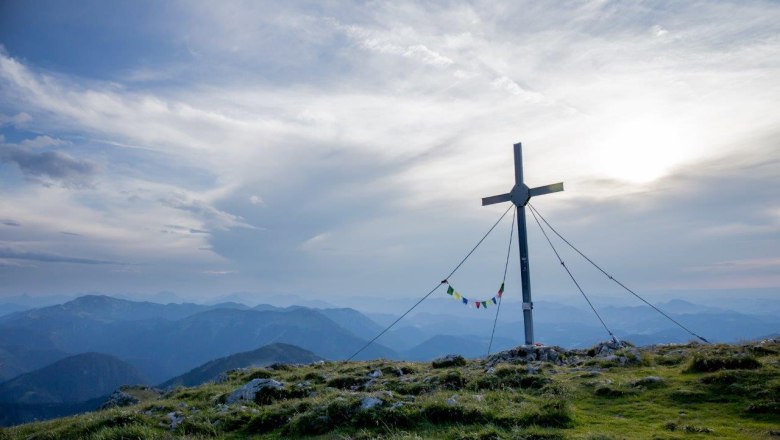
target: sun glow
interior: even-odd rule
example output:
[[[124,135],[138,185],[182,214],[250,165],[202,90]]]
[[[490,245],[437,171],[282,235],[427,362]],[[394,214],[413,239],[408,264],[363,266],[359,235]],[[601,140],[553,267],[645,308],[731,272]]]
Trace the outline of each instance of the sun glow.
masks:
[[[668,120],[656,119],[634,119],[609,128],[606,134],[596,142],[596,165],[598,173],[616,179],[638,184],[651,182],[665,176],[674,168],[693,156],[696,149],[689,136],[686,136],[676,123]]]

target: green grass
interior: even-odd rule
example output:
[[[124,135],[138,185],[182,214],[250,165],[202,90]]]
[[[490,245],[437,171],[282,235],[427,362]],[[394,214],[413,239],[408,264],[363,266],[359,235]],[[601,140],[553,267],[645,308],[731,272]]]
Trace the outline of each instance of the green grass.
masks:
[[[145,394],[138,405],[1,429],[0,439],[243,439],[324,438],[351,439],[580,439],[585,440],[650,439],[774,439],[780,438],[780,343],[760,345],[686,345],[640,349],[641,356],[626,367],[584,358],[581,364],[558,366],[548,363],[535,363],[532,375],[525,364],[499,364],[489,372],[484,360],[469,360],[466,365],[436,369],[427,363],[377,361],[314,365],[232,372],[223,383],[176,389],[163,395]],[[259,394],[255,401],[224,405],[226,395],[253,378],[272,378],[285,384],[285,388]],[[385,402],[369,410],[361,410],[361,401],[370,395]],[[183,416],[183,421],[171,431],[169,413]],[[380,370],[383,374],[370,382],[370,373]]]

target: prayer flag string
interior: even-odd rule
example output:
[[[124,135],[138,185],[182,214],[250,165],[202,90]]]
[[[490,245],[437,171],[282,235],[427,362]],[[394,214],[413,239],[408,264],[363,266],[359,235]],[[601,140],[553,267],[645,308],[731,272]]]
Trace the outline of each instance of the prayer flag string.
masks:
[[[496,295],[489,299],[478,301],[468,299],[455,290],[449,282],[445,280],[444,283],[449,284],[446,293],[455,299],[461,302],[466,306],[478,309],[485,309],[496,306],[498,304],[498,300],[502,297],[504,290],[504,284],[503,281]]]

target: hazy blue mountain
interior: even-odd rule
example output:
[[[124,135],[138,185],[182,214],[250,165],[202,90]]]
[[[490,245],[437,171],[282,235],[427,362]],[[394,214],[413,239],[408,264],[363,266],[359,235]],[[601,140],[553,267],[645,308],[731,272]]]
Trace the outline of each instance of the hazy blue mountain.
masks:
[[[0,426],[10,426],[35,421],[68,416],[96,410],[106,401],[107,396],[103,396],[96,398],[81,402],[30,404],[15,404],[0,403]]]
[[[34,307],[22,305],[14,303],[0,303],[0,316],[4,316],[13,313],[30,309]]]
[[[0,385],[0,402],[26,404],[57,403],[80,402],[108,394],[122,385],[143,384],[147,382],[133,366],[115,357],[98,353],[85,353],[68,357],[40,369],[19,376]]]
[[[436,333],[419,327],[414,325],[406,325],[402,320],[398,325],[382,335],[378,341],[400,352],[404,352],[414,347],[436,335]]]
[[[222,373],[237,368],[260,367],[276,363],[299,363],[306,364],[323,359],[309,351],[293,345],[280,343],[274,343],[252,351],[238,353],[210,361],[183,374],[160,384],[161,389],[173,386],[195,386],[213,379]]]
[[[380,338],[380,342],[402,353],[407,353],[414,347],[413,355],[419,359],[426,359],[441,351],[435,349],[434,345],[422,343],[435,336],[454,336],[462,338],[485,338],[491,334],[494,314],[467,308],[457,309],[457,305],[440,303],[440,312],[427,311],[409,314],[399,325]],[[668,300],[657,305],[676,320],[712,341],[727,342],[759,338],[768,334],[777,333],[780,329],[780,316],[771,314],[763,315],[745,314],[708,305],[697,304],[684,300]],[[534,314],[535,328],[535,340],[546,344],[574,348],[587,347],[610,337],[581,298],[573,298],[571,305],[545,301],[535,302]],[[600,298],[593,301],[608,325],[618,337],[642,344],[651,344],[667,342],[687,342],[693,338],[656,311],[638,301],[632,306],[618,306],[607,298]],[[519,303],[505,302],[501,309],[496,335],[519,345],[525,340],[521,311]],[[383,314],[370,314],[375,321],[390,322],[392,316]]]
[[[34,329],[25,329],[0,327],[0,383],[19,375],[52,363],[69,355],[65,352],[56,348],[47,335]]]
[[[276,342],[290,343],[310,350],[328,359],[344,359],[363,345],[368,336],[357,336],[319,311],[300,307],[284,309],[260,310],[179,304],[162,305],[144,302],[140,303],[101,296],[87,296],[60,305],[26,311],[0,318],[0,340],[10,332],[15,332],[11,338],[20,346],[33,346],[42,343],[36,339],[46,339],[48,347],[67,353],[99,352],[114,355],[135,365],[153,382],[161,382],[215,358],[253,349]],[[360,355],[361,359],[382,357],[387,358],[398,357],[394,351],[380,345],[373,345]],[[354,322],[365,327],[372,325],[366,320],[360,319],[358,312],[341,311],[336,313],[350,315]],[[38,335],[35,340],[31,339],[32,334]]]
[[[264,311],[281,311],[285,309],[284,307],[279,307],[267,304],[260,304],[254,307],[253,306],[253,310]]]
[[[358,311],[351,308],[327,308],[318,310],[320,312],[343,328],[365,339],[373,338],[377,334],[384,328]]]
[[[128,358],[140,357],[146,352],[156,352],[155,359],[166,361],[169,367],[185,371],[214,358],[248,350],[275,342],[282,342],[295,345],[314,352],[327,359],[342,359],[348,357],[364,344],[365,339],[357,337],[316,310],[301,308],[293,308],[280,311],[233,310],[228,309],[214,310],[200,313],[181,320],[170,322],[148,329],[137,335],[138,340],[149,342],[142,344],[125,341],[123,350],[118,355]],[[360,355],[361,359],[382,357],[395,358],[398,354],[380,345],[373,345]]]
[[[21,321],[38,321],[46,324],[63,320],[88,318],[98,321],[106,322],[111,321],[131,321],[151,319],[166,319],[171,320],[180,319],[196,313],[215,308],[215,306],[205,306],[191,303],[177,304],[160,304],[149,302],[138,302],[99,295],[86,295],[65,303],[16,313],[0,318],[0,323],[11,326],[15,325]]]

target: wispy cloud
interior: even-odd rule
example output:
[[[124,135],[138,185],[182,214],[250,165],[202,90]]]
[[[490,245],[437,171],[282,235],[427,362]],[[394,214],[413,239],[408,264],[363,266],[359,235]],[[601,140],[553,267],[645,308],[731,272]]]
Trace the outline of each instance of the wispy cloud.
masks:
[[[0,258],[14,260],[27,260],[39,262],[54,263],[69,263],[94,265],[113,264],[111,265],[122,264],[112,261],[59,255],[43,252],[27,251],[15,249],[8,247],[0,246]]]
[[[77,159],[64,152],[58,151],[35,151],[34,148],[47,145],[53,145],[50,140],[38,141],[34,140],[19,146],[0,143],[0,162],[15,164],[27,176],[46,185],[56,182],[68,187],[80,187],[89,186],[91,177],[99,171],[99,167],[92,161]]]

